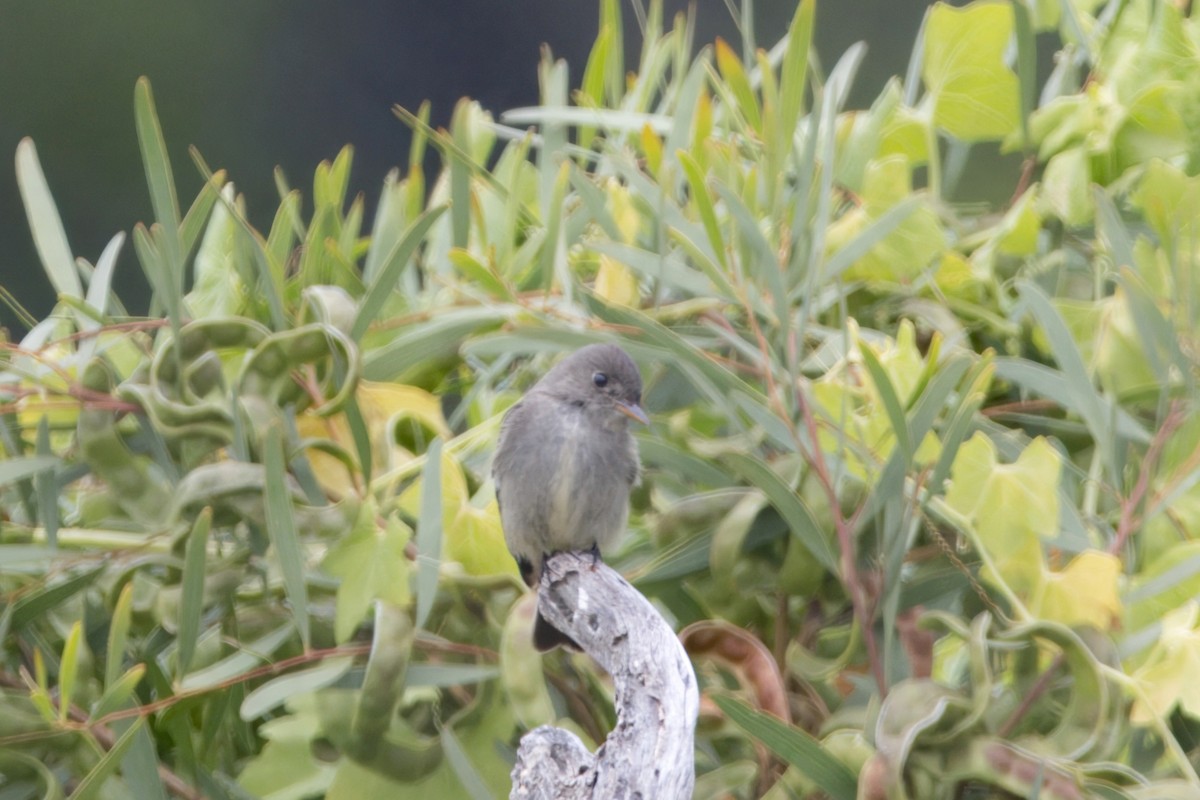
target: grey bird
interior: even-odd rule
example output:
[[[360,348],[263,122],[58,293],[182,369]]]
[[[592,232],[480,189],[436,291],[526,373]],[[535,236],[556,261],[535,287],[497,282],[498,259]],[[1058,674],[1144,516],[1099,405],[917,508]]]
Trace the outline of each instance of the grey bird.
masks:
[[[627,426],[630,418],[644,424],[649,421],[640,406],[642,383],[636,364],[620,347],[609,343],[585,346],[558,363],[507,412],[503,420],[493,466],[493,475],[506,543],[517,562],[524,582],[533,588],[540,581],[545,556],[559,551],[591,551],[598,557],[600,549],[610,546],[625,529],[628,516],[630,489],[640,481],[640,465],[636,443]],[[579,649],[571,638],[549,624],[538,612],[534,630],[534,645],[543,652],[560,644]]]

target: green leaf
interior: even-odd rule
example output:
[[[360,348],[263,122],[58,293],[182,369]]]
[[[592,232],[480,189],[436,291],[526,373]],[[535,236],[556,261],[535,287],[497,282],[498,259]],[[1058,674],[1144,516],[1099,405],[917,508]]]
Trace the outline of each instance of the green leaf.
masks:
[[[1019,101],[1022,143],[1023,149],[1030,150],[1033,145],[1029,124],[1031,116],[1036,107],[1038,90],[1037,81],[1037,46],[1030,0],[1015,0],[1012,5],[1016,34],[1017,56],[1017,74],[1019,86]]]
[[[285,330],[288,326],[288,318],[283,304],[284,292],[284,265],[275,261],[266,241],[250,224],[236,204],[229,201],[223,194],[219,194],[219,199],[229,213],[239,222],[249,240],[258,274],[261,290],[265,296],[271,315],[272,325],[275,330]],[[215,180],[214,175],[198,152],[193,148],[191,152],[193,160],[203,176],[209,181]],[[291,210],[296,202],[285,198],[280,207],[280,215],[284,215],[286,210]],[[150,282],[158,288],[153,275]],[[135,227],[135,245],[137,231]]]
[[[137,134],[158,228],[161,232],[155,236],[163,261],[164,274],[161,288],[165,293],[162,298],[171,316],[173,328],[177,331],[182,322],[183,282],[183,250],[180,236],[181,218],[171,167],[148,79],[144,76],[138,79],[135,89],[134,105]]]
[[[429,230],[446,210],[447,206],[443,205],[429,209],[409,225],[384,258],[375,277],[360,302],[350,333],[352,340],[359,341],[383,308],[386,301],[396,290],[401,272],[409,262],[416,250],[424,241]]]
[[[146,667],[142,664],[137,664],[112,681],[107,683],[103,695],[91,710],[91,719],[100,719],[108,714],[124,708],[133,696],[137,686],[145,675]]]
[[[452,244],[456,247],[464,248],[468,247],[470,226],[471,189],[470,180],[473,166],[460,158],[451,158],[449,165]],[[459,101],[454,110],[451,121],[450,134],[458,152],[470,156],[469,133],[467,129],[470,119],[470,103],[464,98]]]
[[[837,281],[847,269],[870,253],[873,249],[887,238],[915,212],[924,206],[922,198],[910,196],[888,209],[872,220],[852,238],[826,259],[820,274],[822,281]],[[792,294],[793,299],[797,298],[804,287],[800,286]]]
[[[463,340],[483,328],[499,325],[516,313],[516,307],[487,305],[481,306],[448,307],[433,313],[418,322],[394,332],[385,344],[368,351],[364,358],[362,378],[379,381],[395,380],[409,370],[426,365],[430,362],[456,354]]]
[[[14,629],[18,629],[39,618],[44,614],[89,586],[105,571],[106,566],[102,564],[53,585],[23,595],[12,604],[12,612],[11,623]]]
[[[15,795],[21,797],[36,797],[40,800],[63,800],[65,794],[61,785],[53,770],[39,758],[34,758],[14,748],[0,749],[0,775],[4,776],[7,785],[25,793]],[[38,794],[27,794],[32,791]]]
[[[323,563],[324,570],[341,579],[338,588],[334,629],[335,641],[346,642],[364,620],[374,600],[381,599],[399,606],[406,606],[411,602],[410,587],[410,563],[404,552],[412,534],[403,523],[393,517],[386,520],[382,526],[377,524],[375,503],[365,502],[361,508],[358,520],[350,532],[331,548]]]
[[[1103,457],[1111,481],[1116,485],[1121,482],[1117,464],[1117,442],[1113,440],[1109,409],[1110,405],[1097,391],[1077,346],[1061,316],[1041,289],[1031,282],[1021,281],[1018,286],[1021,298],[1044,332],[1052,352],[1066,379],[1065,388],[1070,399],[1069,405],[1081,415]]]
[[[208,538],[212,519],[212,507],[205,507],[197,517],[187,540],[185,552],[177,638],[178,645],[176,675],[180,679],[186,674],[190,666],[200,631],[200,620],[204,606],[203,599]]]
[[[723,39],[717,38],[715,51],[717,64],[725,83],[717,84],[718,88],[728,88],[736,102],[736,109],[752,130],[762,136],[762,120],[758,100],[751,86],[741,59]],[[746,57],[751,57],[752,53],[745,53]]]
[[[700,166],[691,155],[682,150],[676,154],[690,187],[690,198],[701,220],[713,254],[723,270],[728,270],[726,248],[716,215],[714,206]]]
[[[291,495],[286,482],[283,435],[279,424],[273,424],[267,430],[265,448],[266,484],[265,491],[266,528],[277,555],[283,576],[285,592],[291,605],[291,612],[305,648],[309,648],[311,639],[304,557],[295,522]]]
[[[71,800],[90,800],[104,796],[101,792],[108,779],[115,774],[123,759],[146,723],[146,718],[140,716],[120,737],[80,782],[71,795]]]
[[[182,251],[185,255],[191,252],[204,231],[222,188],[225,184],[225,171],[219,171],[206,180],[199,193],[182,219],[180,227],[180,235]]]
[[[980,0],[960,9],[943,2],[934,5],[926,19],[924,34],[925,45],[922,76],[932,100],[934,123],[952,136],[967,142],[1004,138],[1019,124],[1019,97],[1017,76],[1005,65],[1004,56],[1012,36],[1014,24],[1012,9],[1010,3]]]
[[[55,203],[41,168],[34,143],[30,138],[24,138],[18,143],[15,166],[17,181],[36,248],[46,273],[57,293],[78,299],[83,299],[82,283]]]
[[[156,749],[153,733],[148,725],[140,725],[134,736],[134,741],[121,762],[121,773],[130,795],[141,800],[167,800],[167,793],[159,773],[160,759]],[[122,720],[114,723],[114,730],[120,733],[128,732],[127,726],[134,726],[134,721]],[[186,764],[182,766],[191,772],[196,767]],[[191,749],[184,746],[181,750]]]
[[[107,640],[104,685],[106,691],[120,679],[124,662],[125,652],[132,616],[133,582],[129,581],[122,588],[113,609],[109,625],[109,631]]]
[[[1042,195],[1045,205],[1067,225],[1078,227],[1091,224],[1095,213],[1091,189],[1091,170],[1088,153],[1081,147],[1072,147],[1054,155],[1046,164],[1042,179]]]
[[[473,800],[492,800],[493,794],[471,762],[458,739],[454,734],[450,726],[444,726],[441,731],[441,739],[445,754],[466,795]]]
[[[804,97],[807,86],[807,73],[813,33],[816,2],[812,0],[800,0],[788,31],[786,50],[780,70],[780,98],[779,119],[781,143],[790,150],[802,114]]]
[[[822,531],[815,518],[794,490],[763,462],[755,457],[738,453],[729,453],[723,459],[733,471],[763,492],[787,523],[792,532],[822,566],[835,575],[839,574],[837,556],[831,547],[828,532]]]
[[[135,114],[138,136],[156,218],[159,223],[177,232],[180,224],[180,213],[170,164],[163,135],[156,111],[149,81],[145,76],[137,80],[135,92]]]
[[[817,741],[802,730],[788,725],[774,716],[755,710],[748,705],[729,696],[715,695],[713,699],[720,709],[737,725],[809,778],[834,800],[856,800],[858,787],[856,777]]]
[[[481,664],[430,664],[414,664],[408,667],[405,680],[406,686],[411,687],[425,686],[439,688],[469,685],[493,680],[501,675],[498,667]]]
[[[417,531],[417,599],[416,628],[423,628],[433,604],[437,589],[441,558],[443,530],[443,510],[441,480],[442,457],[442,437],[435,437],[430,443],[425,454],[426,460],[421,479],[421,502]]]
[[[71,705],[74,699],[74,691],[79,675],[79,651],[81,644],[82,631],[81,622],[76,621],[72,626],[64,642],[59,672],[59,719],[61,723],[67,720]]]
[[[63,462],[57,455],[39,455],[33,456],[21,457],[0,461],[0,486],[14,484],[34,477],[39,474],[48,470],[53,470]]]
[[[109,242],[101,253],[89,283],[85,303],[95,310],[100,318],[104,318],[109,312],[109,296],[118,256],[125,240],[125,233],[118,233]],[[84,330],[94,330],[100,327],[98,321],[90,321],[83,324]],[[87,341],[94,342],[94,338]]]
[[[913,452],[913,445],[904,408],[888,375],[872,348],[864,343],[860,343],[859,351],[886,412],[899,449],[904,455],[905,461],[911,459]]]
[[[334,684],[346,674],[354,664],[351,657],[327,658],[315,667],[290,673],[274,678],[259,686],[247,695],[240,706],[239,713],[242,720],[250,722],[285,704],[293,696],[318,690]]]
[[[291,621],[252,641],[244,643],[242,647],[230,655],[210,666],[192,673],[184,678],[180,686],[181,691],[192,691],[215,686],[238,677],[269,659],[281,646],[292,638],[295,632],[295,625]]]

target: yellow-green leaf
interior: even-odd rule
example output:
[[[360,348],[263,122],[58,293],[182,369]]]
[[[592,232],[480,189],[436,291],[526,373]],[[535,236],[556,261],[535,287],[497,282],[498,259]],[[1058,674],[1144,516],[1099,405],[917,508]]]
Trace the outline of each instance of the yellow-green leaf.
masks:
[[[1194,599],[1163,617],[1161,634],[1146,662],[1132,676],[1142,687],[1145,699],[1136,698],[1131,711],[1131,722],[1136,725],[1148,726],[1157,718],[1164,718],[1177,706],[1192,718],[1200,718],[1200,682],[1195,679],[1200,673],[1200,631],[1195,628],[1200,613],[1200,607]]]
[[[1004,54],[1011,40],[1014,22],[1011,6],[1006,2],[982,1],[959,8],[939,2],[928,13],[924,37],[925,46],[922,76],[932,98],[934,124],[952,136],[968,142],[1003,138],[1019,124],[1018,77],[1004,64]]]
[[[639,297],[637,277],[628,267],[611,257],[603,254],[600,257],[600,265],[595,279],[594,290],[598,295],[610,303],[624,306],[635,306]]]
[[[1063,571],[1047,573],[1040,594],[1040,602],[1033,604],[1030,610],[1042,619],[1060,622],[1069,626],[1092,626],[1099,630],[1112,630],[1120,620],[1122,607],[1118,591],[1118,582],[1121,572],[1121,561],[1114,555],[1096,550],[1087,550],[1072,559]]]
[[[335,636],[338,643],[346,641],[366,616],[374,600],[382,599],[399,606],[407,606],[410,601],[409,574],[411,565],[404,551],[412,532],[399,520],[391,517],[381,525],[377,523],[374,502],[364,502],[359,518],[350,533],[333,546],[323,562],[323,569],[342,580],[337,590],[337,606],[335,618]]]

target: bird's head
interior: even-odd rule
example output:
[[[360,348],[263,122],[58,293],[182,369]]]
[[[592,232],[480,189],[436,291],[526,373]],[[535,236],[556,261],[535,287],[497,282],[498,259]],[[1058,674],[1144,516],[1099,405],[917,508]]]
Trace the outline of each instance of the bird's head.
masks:
[[[635,363],[620,347],[610,344],[594,344],[580,349],[561,361],[545,375],[538,388],[574,404],[597,410],[611,410],[647,425],[648,418],[640,406],[642,386],[641,376]]]

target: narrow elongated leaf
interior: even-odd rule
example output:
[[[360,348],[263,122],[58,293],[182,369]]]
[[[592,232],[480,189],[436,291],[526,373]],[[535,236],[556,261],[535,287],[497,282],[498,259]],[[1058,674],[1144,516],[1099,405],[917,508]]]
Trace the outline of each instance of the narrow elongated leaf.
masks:
[[[125,233],[118,233],[109,241],[98,260],[90,281],[86,297],[86,303],[103,317],[108,313],[108,303],[112,280],[118,256],[125,240]],[[94,329],[99,327],[98,323],[87,324],[84,329]]]
[[[293,696],[327,687],[334,683],[347,673],[353,664],[353,659],[348,657],[327,659],[315,667],[279,676],[263,684],[247,695],[239,710],[239,715],[247,722],[257,719],[270,711],[283,705]]]
[[[139,732],[146,723],[146,718],[139,717],[87,774],[71,794],[71,800],[88,800],[104,796],[101,792],[104,784],[116,771],[125,755],[133,744]]]
[[[294,636],[295,628],[291,621],[255,640],[245,644],[241,649],[212,665],[189,675],[182,682],[180,688],[185,692],[217,685],[236,678],[259,665]]]
[[[57,293],[78,299],[83,297],[82,285],[60,216],[42,170],[33,141],[27,137],[18,144],[15,165],[17,181],[38,255],[49,278]]]
[[[396,332],[386,344],[371,351],[364,358],[362,378],[379,381],[394,380],[407,370],[427,363],[431,360],[448,356],[457,352],[463,339],[485,327],[497,326],[517,313],[517,307],[494,306],[451,308]]]
[[[596,251],[611,257],[648,279],[661,281],[669,286],[694,296],[705,296],[711,294],[713,290],[711,284],[702,273],[692,269],[673,256],[649,251],[629,245],[604,241],[596,243]]]
[[[718,39],[715,48],[717,65],[723,81],[717,84],[718,89],[724,88],[730,92],[735,102],[735,107],[751,129],[761,137],[762,133],[762,120],[758,100],[751,86],[741,59],[723,39]],[[744,54],[747,58],[752,57],[752,50]]]
[[[59,722],[65,722],[68,716],[71,705],[74,700],[74,691],[79,675],[79,650],[81,645],[82,629],[81,622],[76,621],[72,626],[65,640],[59,670]]]
[[[52,470],[62,463],[60,458],[55,455],[36,455],[0,461],[0,486],[10,485],[21,481],[30,479],[47,470]]]
[[[1069,378],[1062,372],[1026,359],[1002,357],[995,359],[997,377],[1017,383],[1026,390],[1055,401],[1084,418],[1085,410],[1078,407],[1079,393],[1071,391]],[[1139,422],[1122,409],[1117,408],[1116,413],[1117,432],[1126,437],[1142,443],[1149,443],[1150,435]]]
[[[910,436],[906,415],[890,379],[873,350],[863,342],[859,350],[881,400],[897,441],[897,446],[905,455],[905,460],[911,458],[913,451],[913,443]]]
[[[200,621],[203,609],[203,596],[208,537],[211,525],[212,507],[205,507],[194,523],[186,544],[179,615],[177,666],[176,676],[181,679],[189,669],[200,630]]]
[[[133,696],[135,689],[145,675],[146,667],[142,664],[137,664],[129,669],[122,675],[107,684],[104,693],[91,711],[91,718],[100,719],[106,715],[124,708]]]
[[[236,204],[218,192],[218,198],[232,216],[238,221],[250,242],[261,286],[271,314],[272,327],[276,330],[284,330],[289,325],[283,302],[284,288],[284,264],[274,260],[265,240],[250,224]],[[214,174],[196,149],[192,148],[190,153],[194,162],[207,181],[214,182]],[[284,210],[294,208],[285,193],[285,198],[281,205],[280,214],[284,214]]]
[[[789,28],[786,49],[780,72],[779,122],[781,143],[790,149],[803,107],[804,96],[807,88],[807,74],[816,4],[815,0],[800,0]]]
[[[730,453],[725,456],[725,462],[745,480],[762,491],[787,523],[792,532],[819,563],[834,575],[838,575],[837,557],[830,544],[831,532],[822,531],[815,518],[794,490],[790,487],[762,461],[754,457],[737,453]]]
[[[458,158],[449,160],[452,245],[456,247],[466,248],[469,243],[471,194],[470,185],[472,165]],[[450,129],[453,143],[457,151],[470,158],[467,125],[469,103],[464,99],[459,101],[453,113]]]
[[[920,197],[908,197],[890,208],[874,220],[849,242],[832,255],[823,265],[820,273],[822,281],[835,281],[851,266],[866,255],[905,221],[923,203]],[[793,300],[799,295],[793,290]]]
[[[422,628],[432,607],[437,588],[441,557],[443,530],[443,509],[441,483],[442,439],[436,436],[430,443],[425,454],[426,460],[421,480],[421,504],[417,532],[417,545],[418,551],[416,628]]]
[[[732,721],[810,779],[834,800],[855,800],[857,793],[857,782],[854,775],[837,759],[822,747],[820,743],[803,731],[788,725],[774,716],[752,709],[746,704],[727,696],[715,695],[713,700]]]
[[[282,430],[278,425],[272,425],[267,431],[265,451],[266,484],[265,489],[265,507],[267,532],[278,556],[286,593],[295,623],[305,648],[309,647],[311,639],[308,608],[308,600],[304,558],[295,522],[291,495],[286,480]]]
[[[159,233],[155,237],[163,260],[164,274],[161,288],[165,293],[162,299],[170,312],[174,308],[173,325],[178,326],[182,320],[176,318],[183,304],[183,250],[180,234],[181,218],[171,166],[148,79],[143,76],[136,82],[134,104],[137,134]]]
[[[1032,142],[1029,124],[1030,118],[1036,107],[1038,89],[1037,84],[1037,49],[1031,4],[1031,0],[1016,0],[1012,4],[1014,19],[1017,50],[1017,72],[1019,88],[1019,106],[1023,148],[1027,150],[1032,146]]]
[[[177,233],[180,222],[180,214],[171,167],[148,79],[142,76],[137,82],[135,92],[135,114],[138,136],[156,218],[160,224],[172,227]]]
[[[26,594],[12,604],[12,626],[19,629],[89,586],[105,571],[105,565],[100,565],[78,574],[48,588]]]
[[[711,248],[723,270],[728,270],[725,244],[720,229],[711,196],[705,181],[705,177],[699,165],[691,155],[683,151],[677,151],[676,155],[679,160],[690,187],[690,197],[700,217]]]
[[[148,725],[139,725],[134,735],[134,739],[121,763],[121,773],[131,797],[135,797],[139,800],[167,800],[167,793],[159,772],[160,762],[153,735]],[[126,732],[124,725],[134,725],[132,721],[121,720],[113,726],[119,732]],[[194,757],[187,760],[195,764]]]
[[[122,673],[126,645],[131,621],[133,589],[133,583],[128,581],[122,589],[118,597],[112,613],[107,641],[104,685],[106,690],[118,680]]]
[[[466,794],[472,800],[491,800],[494,796],[472,763],[450,727],[446,725],[441,732],[441,739],[446,757]]]
[[[500,667],[481,664],[413,664],[408,667],[404,683],[408,687],[426,686],[441,688],[455,686],[464,686],[492,680],[500,676]]]
[[[429,230],[447,209],[444,205],[429,209],[411,223],[385,257],[374,279],[361,300],[350,334],[352,340],[359,341],[382,309],[387,299],[396,289],[400,274],[426,236]]]
[[[199,193],[182,219],[180,227],[180,235],[182,251],[185,256],[190,253],[204,231],[210,214],[220,192],[226,181],[224,170],[220,170],[207,179]]]
[[[764,235],[755,216],[738,195],[721,182],[713,184],[724,202],[736,225],[740,240],[748,246],[750,263],[746,267],[747,273],[757,278],[760,285],[768,291],[775,302],[775,317],[778,324],[784,324],[788,317],[788,294],[783,281],[783,270],[774,248]]]

